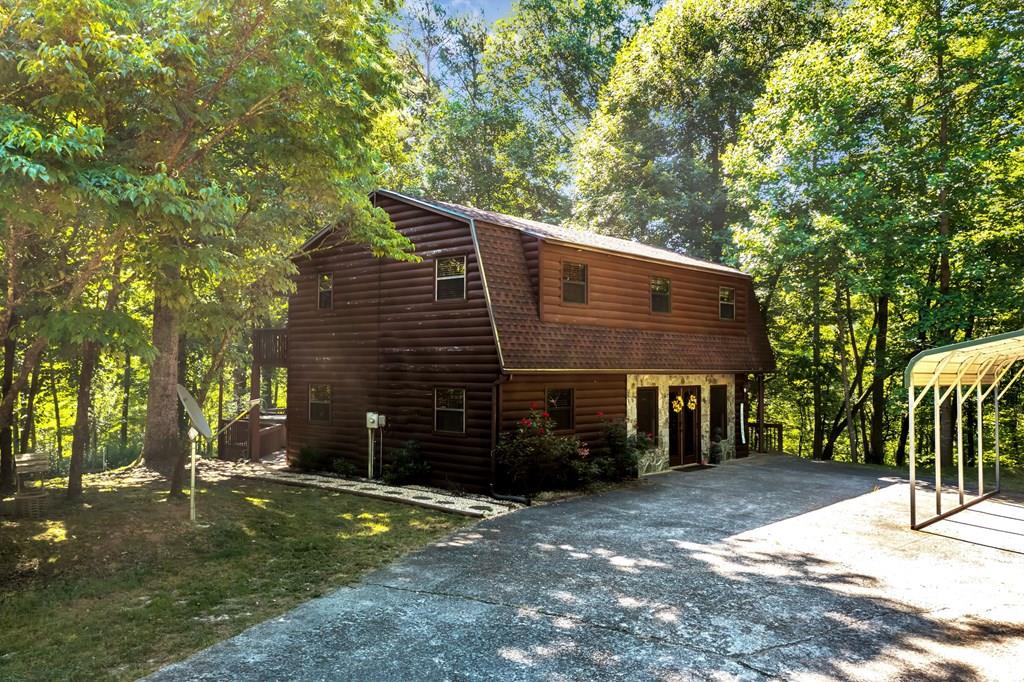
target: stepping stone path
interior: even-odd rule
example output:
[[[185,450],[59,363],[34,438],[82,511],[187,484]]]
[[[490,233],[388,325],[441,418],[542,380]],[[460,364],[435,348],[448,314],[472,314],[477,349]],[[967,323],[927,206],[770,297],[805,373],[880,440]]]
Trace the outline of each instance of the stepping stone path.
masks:
[[[282,453],[278,453],[260,462],[232,461],[206,458],[199,460],[199,469],[202,473],[253,480],[342,492],[407,504],[478,518],[493,517],[519,509],[522,505],[510,502],[495,500],[486,496],[467,494],[456,494],[450,491],[422,486],[392,486],[364,479],[345,479],[333,476],[300,472],[289,468]]]

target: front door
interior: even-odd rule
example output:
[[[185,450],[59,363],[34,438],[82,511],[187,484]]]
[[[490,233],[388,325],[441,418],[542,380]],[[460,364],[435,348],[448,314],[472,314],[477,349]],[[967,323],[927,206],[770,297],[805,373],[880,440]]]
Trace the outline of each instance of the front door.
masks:
[[[669,391],[669,458],[671,466],[700,463],[701,459],[700,416],[701,409],[700,386],[683,386],[681,387],[671,387]]]

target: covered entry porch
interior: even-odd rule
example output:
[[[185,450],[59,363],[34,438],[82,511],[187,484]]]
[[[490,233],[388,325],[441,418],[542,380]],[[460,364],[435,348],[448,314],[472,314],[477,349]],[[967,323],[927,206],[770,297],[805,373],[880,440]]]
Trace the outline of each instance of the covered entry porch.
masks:
[[[778,431],[778,438],[764,419],[764,383],[762,375],[755,375],[752,382],[746,374],[718,373],[660,374],[631,374],[626,376],[626,422],[629,433],[646,432],[653,436],[657,447],[646,462],[640,462],[640,474],[653,473],[677,466],[685,466],[745,457],[752,451],[782,451],[781,427]]]

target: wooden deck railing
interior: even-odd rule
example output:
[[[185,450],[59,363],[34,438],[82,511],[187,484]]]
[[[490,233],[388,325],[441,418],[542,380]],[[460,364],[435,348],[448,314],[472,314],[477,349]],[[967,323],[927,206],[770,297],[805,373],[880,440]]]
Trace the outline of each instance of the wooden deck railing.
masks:
[[[752,451],[757,452],[774,452],[779,453],[784,452],[783,435],[783,424],[778,422],[765,422],[763,426],[764,430],[764,443],[759,441],[756,422],[748,422],[747,427],[747,432],[749,435]]]
[[[263,366],[285,366],[287,357],[287,333],[285,329],[266,328],[268,329],[255,329],[253,337],[253,358],[256,363]]]
[[[259,452],[253,455],[257,459],[271,454],[286,447],[286,427],[283,413],[279,414],[272,413],[260,415],[259,446]],[[249,457],[249,424],[247,420],[241,420],[233,424],[218,437],[218,457],[222,459],[235,460]],[[229,420],[222,420],[220,429],[227,424]]]

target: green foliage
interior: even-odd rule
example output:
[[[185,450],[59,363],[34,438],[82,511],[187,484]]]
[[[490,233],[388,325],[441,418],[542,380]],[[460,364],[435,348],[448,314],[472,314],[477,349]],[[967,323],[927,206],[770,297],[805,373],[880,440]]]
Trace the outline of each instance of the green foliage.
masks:
[[[542,490],[565,489],[575,487],[581,483],[577,463],[589,456],[589,450],[575,436],[556,433],[554,423],[546,412],[535,409],[519,421],[515,430],[502,434],[495,450],[495,458],[498,469],[498,480],[508,485],[511,491],[518,493],[534,493]]]
[[[451,200],[538,219],[561,220],[569,214],[570,155],[573,143],[589,117],[619,47],[648,16],[651,0],[523,0],[514,5],[512,15],[496,23],[490,31],[474,16],[448,16],[436,2],[413,3],[406,15],[399,48],[407,71],[416,75],[405,84],[412,100],[411,169],[395,175],[409,183],[409,188]]]
[[[386,484],[399,486],[413,484],[423,484],[429,482],[430,472],[430,466],[423,455],[418,442],[414,441],[407,441],[397,448],[392,448],[385,458],[382,470],[382,479]]]
[[[593,117],[577,143],[574,167],[578,196],[573,219],[580,226],[720,261],[729,237],[726,225],[739,214],[725,190],[721,158],[737,134],[739,122],[762,90],[764,79],[780,54],[824,30],[823,14],[828,3],[814,0],[677,0],[662,7],[650,24],[641,29],[619,53]]]
[[[326,472],[332,470],[333,458],[324,452],[319,448],[308,445],[304,445],[298,452],[295,457],[290,460],[290,465],[300,470],[313,473],[320,472]]]
[[[736,239],[745,266],[760,280],[781,370],[772,390],[771,414],[784,421],[801,451],[827,457],[843,405],[839,353],[849,354],[855,399],[872,379],[879,378],[887,400],[853,412],[881,419],[891,455],[899,439],[902,398],[898,373],[912,354],[923,347],[1020,327],[1024,261],[1021,203],[1005,199],[1021,191],[1022,136],[1007,129],[1024,121],[1024,69],[1004,55],[1020,48],[1020,23],[1007,2],[933,4],[855,2],[846,7],[829,35],[779,59],[726,161],[732,195],[750,219],[737,224]],[[879,324],[881,310],[890,310],[888,332]],[[847,337],[845,345],[837,334],[841,326]]]

